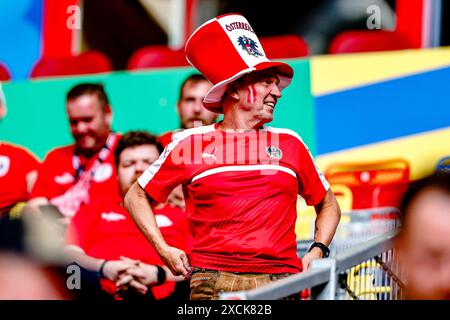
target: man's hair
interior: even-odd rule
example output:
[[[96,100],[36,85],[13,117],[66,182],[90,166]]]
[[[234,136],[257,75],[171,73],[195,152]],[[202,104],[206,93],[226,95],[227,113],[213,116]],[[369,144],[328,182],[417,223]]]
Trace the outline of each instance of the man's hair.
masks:
[[[402,199],[400,207],[402,224],[403,226],[405,221],[407,212],[413,200],[426,190],[433,190],[440,191],[447,194],[450,198],[450,172],[446,171],[438,171],[424,178],[418,180],[414,182],[409,186]]]
[[[157,149],[160,155],[164,149],[162,145],[156,136],[149,133],[145,131],[130,131],[122,136],[119,140],[116,148],[114,152],[115,161],[116,167],[118,167],[121,153],[126,149],[129,148],[144,145],[154,145]]]
[[[183,82],[180,88],[179,96],[179,100],[181,100],[183,93],[184,88],[187,83],[191,81],[191,82],[196,83],[203,81],[209,81],[206,77],[201,74],[197,73],[194,73],[187,77]]]
[[[98,98],[104,111],[106,110],[107,106],[109,106],[109,101],[103,85],[98,83],[81,83],[71,88],[66,97],[66,101],[70,101],[75,99],[83,95],[88,94],[95,94]]]

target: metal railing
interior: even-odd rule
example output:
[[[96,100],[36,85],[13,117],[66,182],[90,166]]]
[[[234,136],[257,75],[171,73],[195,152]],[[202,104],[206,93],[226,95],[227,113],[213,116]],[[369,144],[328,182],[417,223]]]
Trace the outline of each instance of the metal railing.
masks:
[[[225,292],[220,295],[220,299],[261,300],[274,300],[298,294],[307,288],[311,290],[311,299],[326,300],[385,300],[402,299],[404,290],[403,277],[398,264],[395,246],[395,238],[400,230],[394,229],[339,253],[335,254],[332,258],[313,260],[309,270],[271,283],[266,286],[246,291]]]

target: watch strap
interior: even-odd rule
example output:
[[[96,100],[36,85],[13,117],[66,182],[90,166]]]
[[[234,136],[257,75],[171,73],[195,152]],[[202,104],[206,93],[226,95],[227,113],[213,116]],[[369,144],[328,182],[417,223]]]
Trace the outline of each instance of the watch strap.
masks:
[[[323,254],[323,258],[325,258],[329,257],[330,251],[330,249],[324,244],[320,242],[314,242],[310,247],[308,251],[309,252],[315,247],[316,247],[320,248]]]

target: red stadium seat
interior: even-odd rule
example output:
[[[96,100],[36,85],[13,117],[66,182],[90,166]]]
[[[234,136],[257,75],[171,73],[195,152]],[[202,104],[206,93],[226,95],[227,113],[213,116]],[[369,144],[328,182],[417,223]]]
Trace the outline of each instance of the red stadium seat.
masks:
[[[393,159],[384,161],[364,163],[338,163],[330,165],[325,172],[325,176],[331,185],[341,184],[350,188],[353,198],[352,209],[362,209],[387,206],[398,207],[402,196],[408,186],[409,180],[409,165],[407,161],[402,159]]]
[[[184,53],[184,49],[178,50],[173,50],[166,46],[162,45],[151,45],[153,46],[148,46],[138,49],[130,58],[127,65],[127,70],[132,70],[153,68],[168,67],[173,67],[188,66]]]
[[[263,48],[268,58],[271,59],[296,58],[308,56],[308,48],[307,44],[300,36],[296,35],[278,35],[280,36],[260,37],[260,41]]]
[[[94,51],[87,51],[77,56],[65,58],[44,58],[38,61],[38,62],[34,67],[31,73],[31,78],[46,77],[56,76],[73,75],[88,74],[105,72],[109,72],[113,70],[112,64],[107,56],[100,52]]]
[[[347,31],[339,34],[332,40],[328,50],[330,54],[366,52],[380,51],[399,50],[412,48],[408,40],[396,32],[382,31]]]
[[[11,79],[11,77],[10,73],[8,69],[4,64],[0,63],[0,81],[7,81]]]

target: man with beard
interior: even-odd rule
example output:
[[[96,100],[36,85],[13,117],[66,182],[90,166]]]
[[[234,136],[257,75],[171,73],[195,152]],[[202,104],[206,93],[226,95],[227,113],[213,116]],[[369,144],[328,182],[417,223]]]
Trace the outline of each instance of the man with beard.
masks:
[[[51,204],[57,206],[64,216],[69,219],[75,215],[82,205],[96,198],[103,197],[113,198],[117,194],[116,172],[114,166],[114,152],[119,136],[111,131],[112,111],[105,90],[101,84],[84,83],[75,86],[68,92],[66,100],[66,108],[70,124],[70,127],[75,143],[67,146],[57,148],[49,152],[39,169],[36,183],[30,194],[29,208],[34,209],[42,205]]]
[[[71,259],[87,270],[98,272],[101,278],[101,285],[104,290],[117,298],[134,299],[160,299],[169,297],[175,290],[175,281],[183,280],[183,277],[176,277],[171,274],[154,249],[141,233],[124,207],[121,200],[113,201],[102,199],[86,206],[73,218],[67,233],[67,252]],[[159,156],[163,149],[156,137],[146,132],[138,131],[125,134],[119,141],[115,153],[119,189],[122,198],[137,179]],[[190,236],[188,231],[186,215],[180,208],[171,205],[159,203],[154,206],[157,222],[163,235],[172,244],[188,250],[190,245]]]
[[[170,143],[172,139],[172,135],[184,129],[194,128],[196,126],[209,125],[215,122],[219,114],[210,111],[203,106],[203,99],[211,88],[212,84],[201,74],[192,74],[184,80],[181,86],[179,98],[177,105],[177,110],[180,120],[180,129],[168,132],[160,136],[160,141],[164,147]]]
[[[177,105],[177,110],[180,120],[180,128],[174,131],[170,131],[160,136],[159,140],[165,148],[172,140],[172,135],[185,129],[190,129],[196,127],[213,124],[217,119],[219,114],[211,111],[204,107],[203,102],[204,98],[212,87],[212,84],[201,74],[196,73],[187,77],[183,82],[181,86],[179,98]],[[179,185],[169,194],[168,202],[178,206],[184,209],[185,207],[184,197],[181,185]]]

